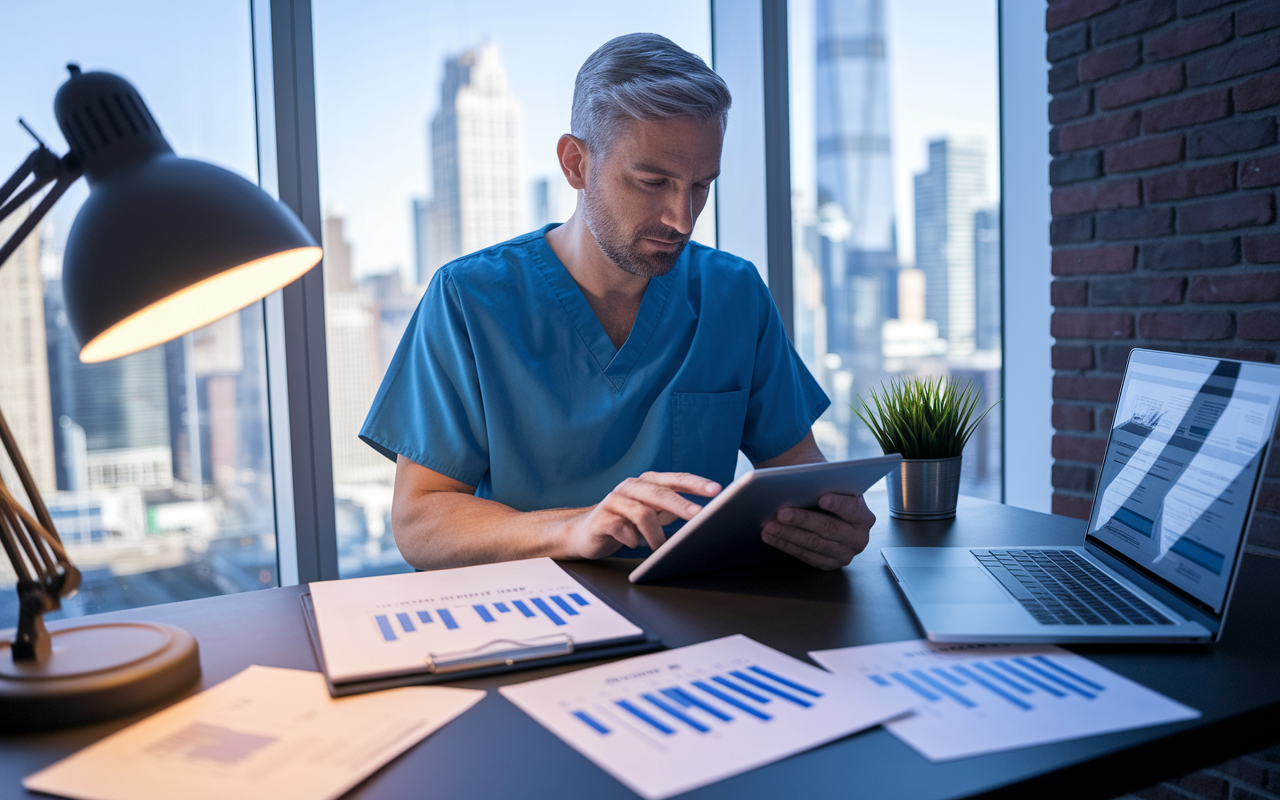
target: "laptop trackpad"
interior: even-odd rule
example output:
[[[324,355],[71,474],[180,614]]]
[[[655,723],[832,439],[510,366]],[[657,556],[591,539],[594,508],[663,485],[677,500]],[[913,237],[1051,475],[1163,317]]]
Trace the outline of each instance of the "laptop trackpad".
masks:
[[[996,603],[1013,601],[981,567],[897,567],[899,572],[916,600],[925,603]]]

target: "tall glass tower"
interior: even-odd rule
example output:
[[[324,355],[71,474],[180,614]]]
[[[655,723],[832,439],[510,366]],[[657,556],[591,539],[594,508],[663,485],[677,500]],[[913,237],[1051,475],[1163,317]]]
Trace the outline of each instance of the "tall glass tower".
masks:
[[[881,334],[883,321],[896,316],[898,263],[896,249],[884,0],[814,0],[815,37],[814,63],[817,202],[821,243],[819,261],[826,310],[827,362],[838,370],[833,377],[837,395],[864,392],[884,379]],[[849,441],[851,457],[879,451],[870,437],[857,435]],[[859,424],[849,429],[858,434],[866,433]]]

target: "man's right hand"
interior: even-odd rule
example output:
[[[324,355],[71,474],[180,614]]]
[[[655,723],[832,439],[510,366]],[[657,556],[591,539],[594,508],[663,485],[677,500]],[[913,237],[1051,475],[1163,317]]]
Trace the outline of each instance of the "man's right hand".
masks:
[[[656,550],[666,539],[661,527],[679,519],[690,520],[703,507],[683,497],[680,493],[709,497],[715,496],[723,488],[717,483],[689,473],[646,472],[637,478],[628,478],[621,483],[598,504],[568,522],[568,549],[578,557],[592,559],[607,557],[622,547],[639,547],[643,541]]]

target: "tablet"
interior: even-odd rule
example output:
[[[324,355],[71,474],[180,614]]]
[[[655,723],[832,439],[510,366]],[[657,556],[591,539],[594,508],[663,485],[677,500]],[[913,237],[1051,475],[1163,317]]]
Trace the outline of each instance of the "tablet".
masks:
[[[644,583],[681,575],[756,563],[784,556],[782,552],[764,543],[761,537],[761,528],[782,507],[817,508],[818,498],[829,492],[861,495],[902,460],[900,453],[867,459],[756,469],[741,476],[712,500],[629,575],[631,583]]]

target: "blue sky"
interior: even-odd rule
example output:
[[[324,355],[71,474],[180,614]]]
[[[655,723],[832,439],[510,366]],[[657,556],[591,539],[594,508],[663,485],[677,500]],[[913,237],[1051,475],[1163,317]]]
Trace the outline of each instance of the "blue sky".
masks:
[[[554,142],[567,129],[573,77],[585,56],[611,36],[640,29],[661,33],[706,58],[711,54],[707,0],[629,0],[595,4],[589,14],[518,0],[431,2],[404,0],[314,0],[322,201],[345,206],[358,272],[412,267],[409,199],[428,192],[426,126],[437,105],[443,58],[490,38],[502,47],[512,89],[525,108],[525,179],[556,173]],[[65,62],[116,72],[135,82],[179,155],[199,156],[256,179],[250,14],[247,0],[124,0],[110,4],[81,0],[28,3],[4,0],[5,30],[32,32],[11,38],[0,52],[0,70],[10,77],[0,98],[0,172],[12,169],[33,146],[14,120],[23,115],[59,154],[66,149],[51,114],[53,96],[65,78]],[[910,248],[911,175],[924,169],[926,139],[948,132],[984,136],[992,145],[991,177],[995,177],[995,0],[887,0],[899,242]],[[82,181],[55,211],[52,221],[61,236],[86,190]],[[40,35],[57,24],[58,36]]]

